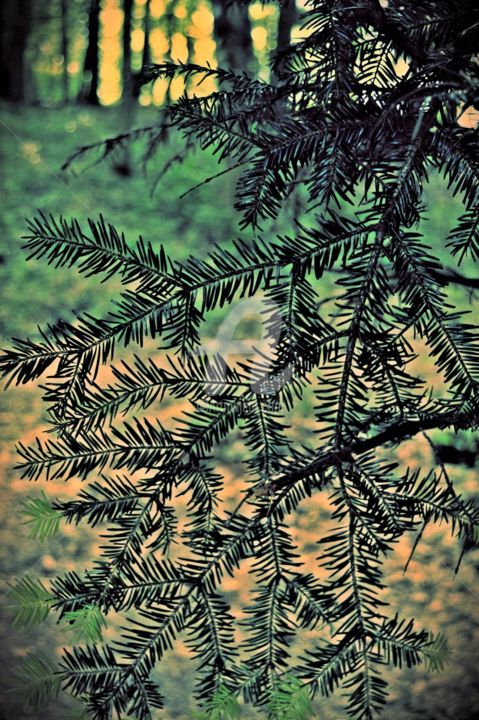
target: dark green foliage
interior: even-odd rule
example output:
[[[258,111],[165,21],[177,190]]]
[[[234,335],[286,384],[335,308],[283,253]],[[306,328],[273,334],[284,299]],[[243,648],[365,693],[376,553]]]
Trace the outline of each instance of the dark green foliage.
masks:
[[[47,684],[36,700],[55,694],[58,684],[87,703],[89,717],[99,720],[129,714],[141,720],[153,717],[163,701],[150,675],[180,634],[199,661],[197,697],[203,704],[202,718],[237,717],[239,696],[263,708],[273,718],[308,717],[310,696],[345,688],[348,715],[359,720],[375,718],[388,699],[382,665],[442,667],[446,643],[386,609],[382,561],[406,531],[421,535],[428,522],[445,522],[465,546],[475,540],[479,509],[458,495],[443,466],[412,471],[385,459],[384,448],[434,428],[470,429],[478,426],[479,365],[476,330],[452,306],[441,278],[443,249],[427,247],[416,227],[427,211],[422,193],[429,173],[437,170],[464,204],[464,213],[449,238],[453,256],[477,258],[478,155],[477,132],[457,125],[459,109],[478,103],[478,72],[472,34],[479,21],[477,9],[464,1],[424,3],[326,0],[311,0],[306,18],[310,35],[275,59],[281,66],[281,81],[275,86],[222,70],[167,64],[145,68],[143,82],[176,75],[214,75],[219,90],[207,98],[183,98],[164,112],[157,128],[145,129],[152,153],[159,138],[176,128],[192,143],[243,169],[237,187],[237,208],[256,237],[179,264],[140,239],[133,248],[103,218],[84,229],[79,223],[40,216],[28,224],[27,249],[31,256],[101,277],[118,276],[127,287],[107,318],[80,315],[75,323],[60,323],[45,330],[39,340],[16,340],[0,361],[8,382],[25,383],[54,370],[44,389],[55,439],[20,448],[19,470],[28,478],[93,478],[76,500],[46,508],[30,500],[32,519],[52,513],[70,522],[104,523],[101,558],[83,573],[56,578],[47,599],[44,588],[25,578],[14,590],[21,624],[32,624],[51,607],[91,644],[66,651],[60,667],[53,671],[45,660],[29,660],[34,678]],[[202,330],[210,312],[256,296],[263,298],[263,322],[273,350],[228,366],[225,358],[203,353]],[[289,530],[302,504],[319,491],[329,493],[335,528],[317,537],[326,580],[305,571]],[[247,488],[235,508],[224,503],[222,478],[216,465],[232,431],[239,430],[244,440]],[[256,585],[241,625],[246,639],[238,645],[234,635],[235,621],[222,590],[222,579],[249,558]],[[317,448],[305,447],[288,425],[285,414],[313,389],[316,398]],[[149,340],[169,353],[112,364],[113,381],[100,386],[99,368],[114,362],[116,350]],[[412,366],[418,336],[445,382],[443,393],[428,386]],[[304,208],[287,237],[257,236],[291,201]],[[171,432],[151,417],[166,395],[191,401]],[[100,644],[104,617],[111,611],[127,614],[120,637],[111,644]],[[296,660],[291,647],[298,632],[322,627],[324,637]],[[338,291],[326,299],[318,294],[318,279],[334,271]],[[187,522],[179,525],[175,500],[185,494]],[[116,140],[108,140],[104,155],[113,151]]]

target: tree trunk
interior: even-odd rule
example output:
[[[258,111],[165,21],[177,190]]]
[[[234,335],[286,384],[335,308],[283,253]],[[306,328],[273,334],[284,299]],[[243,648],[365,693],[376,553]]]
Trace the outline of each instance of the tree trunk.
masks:
[[[134,81],[132,67],[131,35],[132,27],[132,15],[134,0],[123,0],[123,8],[124,16],[122,38],[123,55],[122,58],[122,77],[123,87],[121,109],[121,124],[122,132],[127,132],[132,128],[135,102],[134,91]],[[132,173],[132,168],[129,147],[126,146],[120,150],[117,161],[114,165],[114,169],[120,175],[129,177]]]
[[[151,0],[147,0],[145,4],[145,11],[143,19],[143,24],[144,40],[142,52],[142,66],[140,71],[136,73],[132,73],[132,84],[133,82],[132,92],[134,99],[138,101],[141,91],[141,86],[134,81],[140,78],[143,68],[151,63],[151,47],[150,43],[151,21],[150,10]]]
[[[177,60],[172,58],[172,38],[177,26],[177,19],[174,13],[176,2],[174,1],[166,3],[167,6],[165,12],[163,22],[164,32],[165,32],[168,44],[168,60]],[[171,101],[171,82],[168,83],[164,99],[164,105],[170,105]]]
[[[132,61],[131,40],[132,20],[133,0],[123,0],[123,6],[124,16],[122,38],[122,47],[123,51],[122,62],[123,102],[129,100],[132,94],[133,77],[132,76]]]
[[[298,15],[295,0],[285,0],[281,7],[278,22],[277,34],[276,53],[279,54],[283,53],[290,46],[292,29],[297,19]],[[283,74],[282,71],[281,62],[279,62],[277,66],[276,74],[279,80]]]
[[[8,2],[0,2],[0,97],[16,102],[24,102],[26,98],[26,78],[27,70],[25,60],[25,53],[31,28],[32,12],[32,0],[12,0]]]
[[[88,44],[84,62],[84,79],[88,83],[82,87],[79,96],[79,101],[92,105],[99,105],[98,95],[99,75],[99,20],[101,5],[101,0],[91,0],[88,19]]]
[[[144,41],[142,55],[142,67],[151,64],[151,50],[150,41],[151,21],[150,12],[151,0],[147,0],[145,7],[145,11],[143,24],[144,36]]]
[[[245,72],[252,76],[256,75],[257,64],[253,49],[251,34],[251,25],[248,12],[248,6],[237,3],[232,3],[228,0],[212,0],[212,4],[214,16],[214,35],[217,47],[216,53],[219,66],[225,69],[230,69],[239,73]]]
[[[214,37],[216,44],[216,57],[219,67],[226,70],[231,70],[238,74],[246,73],[249,77],[254,78],[257,73],[257,61],[254,53],[251,32],[251,24],[247,5],[229,0],[212,0],[212,6],[214,17]],[[231,205],[234,201],[236,186],[241,170],[234,169],[224,176],[218,188],[218,196],[226,206]]]
[[[62,87],[63,99],[65,105],[69,100],[69,77],[68,72],[69,50],[68,19],[68,15],[67,0],[61,0],[61,51],[63,59]]]

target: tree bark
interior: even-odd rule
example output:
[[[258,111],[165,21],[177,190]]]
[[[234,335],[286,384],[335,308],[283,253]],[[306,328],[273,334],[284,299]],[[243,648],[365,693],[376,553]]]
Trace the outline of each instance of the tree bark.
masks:
[[[292,29],[298,17],[295,0],[285,0],[281,6],[279,15],[278,24],[277,35],[276,52],[280,53],[285,51],[290,46]]]
[[[142,53],[142,67],[151,64],[151,50],[150,41],[151,23],[150,10],[151,4],[151,0],[147,0],[145,7],[145,11],[143,24],[144,36],[144,41]]]
[[[247,5],[233,3],[229,0],[212,0],[212,4],[214,16],[214,35],[217,47],[216,53],[219,66],[224,69],[230,69],[239,73],[245,72],[252,76],[256,75],[257,64],[253,49],[251,34],[251,23],[249,17]]]
[[[91,0],[88,18],[88,44],[84,62],[84,80],[88,81],[87,87],[83,86],[78,97],[80,101],[90,105],[99,105],[98,93],[99,77],[99,18],[101,6],[101,0]]]
[[[132,94],[136,101],[139,97],[141,92],[141,86],[135,81],[140,78],[143,68],[151,63],[151,47],[150,43],[151,21],[150,10],[151,4],[151,0],[147,0],[145,4],[145,11],[143,19],[143,25],[144,39],[142,51],[142,67],[140,71],[132,74],[132,83],[133,81]]]
[[[232,0],[212,0],[212,5],[214,21],[213,33],[216,44],[216,57],[219,67],[226,70],[231,70],[238,74],[246,73],[250,77],[255,78],[258,68],[254,53],[251,32],[251,24],[248,10],[248,6]],[[234,197],[236,184],[240,170],[233,170],[224,177],[220,190],[222,202],[226,205],[231,205]]]
[[[122,38],[122,47],[123,51],[122,60],[122,80],[123,86],[121,110],[121,121],[122,131],[126,133],[130,130],[133,123],[135,101],[134,92],[134,81],[132,69],[132,62],[131,39],[132,24],[133,0],[123,0],[123,8],[124,16]],[[115,171],[120,175],[127,177],[132,175],[132,168],[129,148],[126,144],[120,151],[118,159],[114,166]]]
[[[122,59],[122,71],[123,93],[123,102],[128,101],[132,94],[133,77],[132,76],[132,61],[131,40],[132,20],[133,0],[124,0],[123,4],[124,16],[122,38],[122,48],[123,52]]]
[[[27,69],[25,59],[25,55],[32,22],[32,0],[11,0],[10,2],[4,1],[0,3],[0,97],[16,102],[23,102],[27,99],[26,82]]]
[[[275,73],[277,81],[280,81],[284,74],[283,65],[281,58],[281,54],[285,52],[289,47],[291,43],[291,33],[298,16],[295,0],[285,0],[281,6],[278,20],[276,46],[276,53],[279,57],[276,63]]]
[[[69,49],[68,20],[68,15],[67,0],[61,0],[61,49],[63,60],[62,87],[63,99],[65,105],[69,100],[69,78],[68,71]]]
[[[471,418],[465,413],[444,412],[433,415],[420,420],[402,420],[391,423],[385,430],[370,438],[355,441],[350,445],[337,450],[321,451],[307,464],[290,470],[275,478],[275,486],[281,490],[276,502],[279,502],[294,485],[304,479],[315,475],[324,477],[324,472],[329,468],[337,465],[341,462],[350,462],[354,460],[353,456],[382,446],[387,443],[398,444],[421,432],[432,429],[443,429],[450,426],[467,428]],[[251,488],[244,496],[240,503],[233,512],[229,521],[238,513],[239,509],[250,496],[254,494],[255,490]],[[269,514],[274,508],[270,507],[265,510]]]
[[[172,38],[176,29],[177,19],[174,14],[174,10],[176,2],[167,2],[164,18],[163,25],[168,44],[168,60],[176,60],[176,58],[172,58]],[[171,83],[169,81],[165,95],[164,102],[167,106],[171,104],[171,96],[170,87]]]

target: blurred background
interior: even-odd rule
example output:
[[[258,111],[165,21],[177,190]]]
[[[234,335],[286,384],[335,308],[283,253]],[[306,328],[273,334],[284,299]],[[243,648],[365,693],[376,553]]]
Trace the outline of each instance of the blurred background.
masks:
[[[83,220],[102,214],[133,242],[139,234],[180,260],[191,254],[203,257],[216,241],[226,244],[239,235],[237,214],[233,211],[234,172],[197,190],[182,201],[179,195],[219,169],[212,154],[192,152],[156,183],[164,164],[180,153],[181,144],[174,138],[143,167],[141,142],[109,163],[93,164],[94,156],[65,174],[60,167],[76,148],[157,121],[159,109],[186,91],[205,95],[215,89],[212,81],[159,80],[137,92],[135,80],[143,64],[171,60],[223,66],[271,81],[268,54],[301,36],[302,3],[229,6],[222,0],[1,0],[0,5],[0,176],[2,199],[0,223],[0,328],[3,348],[11,337],[35,337],[37,325],[73,319],[72,310],[103,314],[110,306],[110,296],[118,289],[114,280],[99,286],[97,281],[35,262],[27,263],[21,248],[26,221],[37,209]],[[417,618],[419,625],[446,632],[452,655],[445,672],[429,676],[423,669],[391,673],[391,701],[384,714],[385,720],[469,720],[479,712],[477,681],[479,625],[478,549],[467,550],[459,576],[452,574],[460,550],[445,528],[429,525],[406,575],[402,571],[415,537],[405,539],[386,565],[392,609]],[[42,545],[31,541],[17,511],[27,494],[38,496],[41,488],[53,497],[67,498],[78,492],[78,484],[54,482],[30,485],[15,472],[15,442],[29,443],[47,427],[39,388],[22,387],[0,395],[1,530],[0,539],[2,621],[0,627],[1,694],[0,718],[60,720],[77,716],[74,704],[64,699],[41,712],[26,707],[14,673],[19,659],[29,650],[54,656],[68,640],[50,619],[37,630],[21,635],[11,628],[6,596],[9,582],[26,574],[46,580],[67,570],[82,569],[98,551],[98,532],[64,525],[60,536]],[[162,717],[166,720],[190,720],[195,706],[190,691],[195,666],[181,642],[160,667],[160,684],[170,701]],[[434,435],[452,477],[466,497],[477,497],[477,440],[466,432],[459,437],[443,431]],[[451,197],[443,183],[433,175],[425,193],[431,210],[421,229],[447,266],[451,261],[443,242],[460,211],[460,201]],[[327,524],[330,510],[327,500],[320,499],[298,517],[294,535],[314,566],[319,522]],[[477,312],[477,286],[463,280],[474,276],[474,268],[465,266],[460,269],[462,280],[447,285],[452,305]],[[431,449],[424,438],[416,438],[396,450],[397,461],[415,466],[431,464]],[[231,493],[239,485],[241,444],[234,438],[223,468]],[[317,719],[344,720],[340,697],[316,703]],[[299,407],[293,422],[306,429],[314,427],[312,407],[306,402]],[[434,385],[441,382],[426,355],[419,356],[416,369]],[[225,589],[233,603],[239,600],[246,584],[240,573]],[[264,229],[266,233],[292,231],[287,212]],[[327,276],[317,288],[319,294],[334,294],[334,277]],[[170,418],[182,409],[169,405],[161,411]],[[461,116],[459,123],[473,125],[476,117]],[[251,709],[244,708],[244,718],[258,717]]]

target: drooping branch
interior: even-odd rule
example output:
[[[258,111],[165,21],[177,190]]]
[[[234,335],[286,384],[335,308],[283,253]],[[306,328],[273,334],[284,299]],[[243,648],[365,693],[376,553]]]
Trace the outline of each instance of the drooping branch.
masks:
[[[352,461],[355,455],[359,455],[389,444],[398,444],[421,432],[434,429],[444,429],[452,426],[456,429],[467,429],[474,425],[479,423],[479,414],[473,419],[469,413],[453,411],[426,415],[422,418],[403,420],[392,423],[386,428],[372,437],[358,440],[347,446],[343,446],[337,449],[318,453],[312,460],[302,466],[287,472],[275,479],[282,492],[289,489],[297,482],[313,475],[322,476],[327,469],[333,467],[339,463]]]

